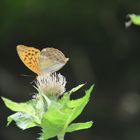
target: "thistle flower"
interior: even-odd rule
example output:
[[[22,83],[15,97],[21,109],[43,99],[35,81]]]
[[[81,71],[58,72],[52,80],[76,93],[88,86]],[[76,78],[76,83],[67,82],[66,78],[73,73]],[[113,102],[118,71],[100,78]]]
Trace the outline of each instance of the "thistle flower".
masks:
[[[51,74],[46,73],[46,74],[39,75],[37,78],[36,85],[39,90],[40,91],[48,97],[58,97],[64,93],[65,92],[66,78],[59,73],[60,74],[55,73]]]

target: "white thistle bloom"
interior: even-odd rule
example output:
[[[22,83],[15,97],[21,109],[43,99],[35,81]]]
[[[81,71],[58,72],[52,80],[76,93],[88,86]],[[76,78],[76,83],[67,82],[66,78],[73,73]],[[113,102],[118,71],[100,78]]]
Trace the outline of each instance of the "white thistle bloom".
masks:
[[[65,92],[66,78],[59,73],[60,74],[55,73],[51,74],[46,73],[46,74],[39,75],[37,78],[36,85],[39,90],[40,91],[45,94],[45,95],[49,97],[51,96],[55,96],[57,97],[61,95]]]

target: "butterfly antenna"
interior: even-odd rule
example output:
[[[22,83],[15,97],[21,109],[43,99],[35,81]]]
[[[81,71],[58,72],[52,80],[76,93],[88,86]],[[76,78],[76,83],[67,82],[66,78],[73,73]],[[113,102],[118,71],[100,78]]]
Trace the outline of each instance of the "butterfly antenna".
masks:
[[[20,74],[20,76],[29,77],[34,77],[34,76],[22,74]]]
[[[19,75],[21,76],[34,78],[36,77],[34,76],[22,74]],[[35,79],[31,81],[30,84],[33,84],[35,81]]]

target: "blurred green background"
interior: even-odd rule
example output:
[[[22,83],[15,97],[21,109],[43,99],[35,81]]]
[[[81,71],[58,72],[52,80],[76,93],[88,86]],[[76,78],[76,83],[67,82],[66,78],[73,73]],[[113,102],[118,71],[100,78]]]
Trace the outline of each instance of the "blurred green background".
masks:
[[[82,97],[85,89],[95,82],[95,88],[91,100],[81,116],[75,121],[83,121],[94,120],[94,126],[90,129],[71,133],[66,135],[66,140],[140,140],[140,27],[136,26],[132,26],[126,29],[124,25],[126,19],[126,15],[131,13],[140,14],[140,1],[136,0],[131,1],[131,0],[81,0],[1,0],[0,3],[0,96],[4,96],[15,101],[24,101],[29,100],[35,91],[30,82],[35,78],[35,74],[25,67],[19,58],[16,51],[16,45],[21,44],[36,47],[40,49],[47,47],[54,47],[60,49],[70,60],[64,68],[59,71],[67,78],[67,90],[81,83],[87,82],[87,86],[72,98]],[[13,124],[6,128],[6,117],[12,113],[4,105],[0,100],[0,140],[33,140],[37,138],[40,131],[40,129],[36,128],[23,131],[19,129]],[[21,76],[21,74],[31,75],[32,77]]]

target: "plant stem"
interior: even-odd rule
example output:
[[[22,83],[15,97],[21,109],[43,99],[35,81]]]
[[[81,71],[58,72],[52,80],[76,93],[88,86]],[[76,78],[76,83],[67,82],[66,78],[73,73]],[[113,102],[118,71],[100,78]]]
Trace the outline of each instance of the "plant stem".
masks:
[[[64,140],[64,135],[66,134],[62,133],[57,136],[58,138],[58,140]]]

